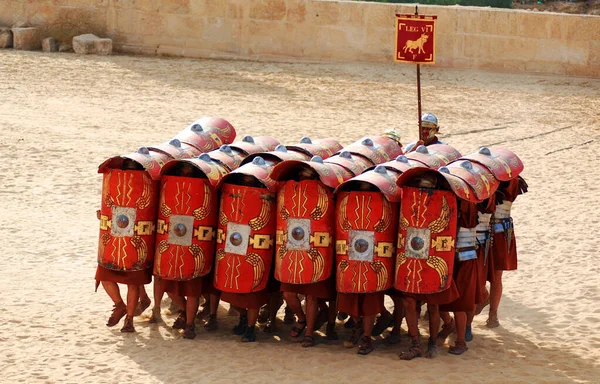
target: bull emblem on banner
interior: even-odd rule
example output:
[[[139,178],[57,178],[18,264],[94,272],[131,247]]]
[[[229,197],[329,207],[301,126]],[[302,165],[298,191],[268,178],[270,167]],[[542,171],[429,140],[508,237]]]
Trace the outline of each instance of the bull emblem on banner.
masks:
[[[425,54],[425,50],[423,48],[424,45],[427,41],[429,36],[428,35],[424,33],[416,40],[407,40],[403,48],[403,52],[406,53],[407,51],[411,54],[413,54],[415,49],[417,49],[417,54],[421,53]]]

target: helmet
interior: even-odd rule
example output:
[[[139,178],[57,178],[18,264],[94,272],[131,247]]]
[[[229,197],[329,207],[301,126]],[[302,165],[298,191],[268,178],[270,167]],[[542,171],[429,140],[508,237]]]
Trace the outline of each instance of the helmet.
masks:
[[[434,129],[437,131],[439,129],[438,120],[434,114],[430,113],[426,113],[421,116],[421,125],[423,128],[427,128]]]
[[[386,129],[382,135],[387,137],[390,138],[395,141],[401,146],[402,146],[401,141],[401,136],[399,132],[392,128],[388,128],[390,129]]]

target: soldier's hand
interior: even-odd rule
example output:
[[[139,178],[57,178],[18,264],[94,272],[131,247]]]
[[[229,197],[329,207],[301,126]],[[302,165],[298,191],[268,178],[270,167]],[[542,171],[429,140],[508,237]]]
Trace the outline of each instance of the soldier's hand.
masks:
[[[101,216],[101,211],[99,210],[96,211],[97,219],[100,220]]]
[[[424,141],[422,140],[418,140],[415,144],[411,149],[409,152],[412,152],[416,150],[420,145],[424,145]]]

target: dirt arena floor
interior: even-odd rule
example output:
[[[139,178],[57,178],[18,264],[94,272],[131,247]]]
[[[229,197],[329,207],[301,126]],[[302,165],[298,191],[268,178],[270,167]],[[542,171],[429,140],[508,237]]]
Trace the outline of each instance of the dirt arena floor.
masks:
[[[95,211],[100,207],[101,178],[96,167],[106,158],[136,150],[139,146],[163,143],[200,116],[222,116],[232,123],[240,135],[272,135],[288,145],[306,135],[315,138],[336,137],[344,144],[391,127],[400,130],[407,143],[417,138],[415,67],[398,64],[298,64],[151,58],[118,55],[106,57],[0,50],[0,242],[2,249],[0,260],[0,382],[47,383],[162,383],[204,382],[208,383],[387,382],[588,383],[600,381],[600,265],[598,251],[600,199],[600,80],[455,70],[425,67],[422,78],[424,111],[432,111],[440,118],[442,139],[467,154],[484,145],[504,146],[516,152],[524,161],[529,193],[518,198],[513,209],[519,253],[519,270],[504,274],[504,296],[499,310],[501,326],[491,331],[484,326],[487,310],[474,320],[474,338],[467,353],[459,357],[446,354],[447,345],[436,360],[399,361],[397,354],[409,345],[385,346],[379,337],[370,356],[358,356],[355,349],[343,349],[341,340],[329,343],[318,337],[316,347],[305,350],[287,339],[288,326],[280,322],[277,336],[260,332],[257,343],[243,344],[229,331],[238,319],[227,316],[226,305],[220,311],[221,329],[210,335],[201,328],[196,340],[183,340],[181,334],[170,329],[174,316],[162,315],[166,322],[151,326],[144,317],[135,318],[136,334],[123,334],[104,325],[113,305],[102,289],[94,293],[98,227]],[[340,323],[338,330],[342,338],[349,334]]]

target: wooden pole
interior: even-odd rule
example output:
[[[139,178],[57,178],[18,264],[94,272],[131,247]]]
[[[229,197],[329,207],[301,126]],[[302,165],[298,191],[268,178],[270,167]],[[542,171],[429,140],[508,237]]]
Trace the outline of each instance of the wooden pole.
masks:
[[[421,118],[422,114],[421,101],[421,94],[420,73],[420,64],[417,63],[417,84],[418,106],[418,126],[419,132],[418,136],[420,140],[424,142],[424,138],[422,133]],[[416,5],[415,8],[415,15],[418,15],[418,5]]]

